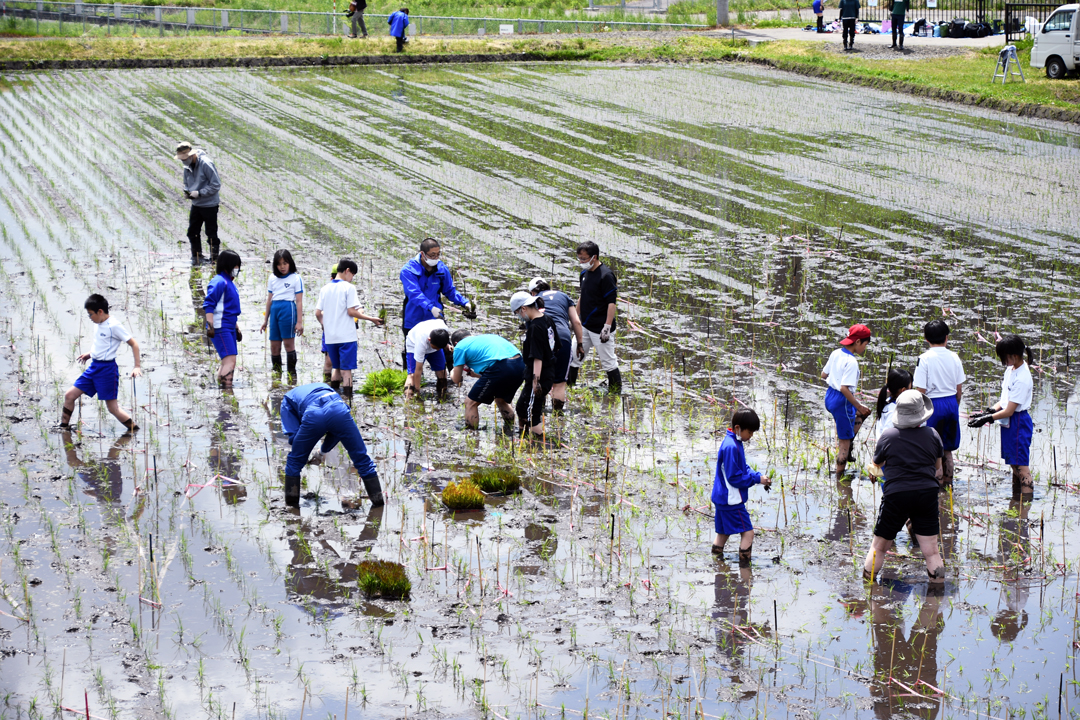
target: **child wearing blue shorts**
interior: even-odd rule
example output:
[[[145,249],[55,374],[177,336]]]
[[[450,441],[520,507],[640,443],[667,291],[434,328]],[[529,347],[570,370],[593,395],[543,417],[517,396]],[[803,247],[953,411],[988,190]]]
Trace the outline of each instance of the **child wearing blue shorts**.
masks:
[[[284,248],[276,252],[272,262],[273,272],[268,281],[268,292],[263,323],[259,331],[265,332],[269,325],[270,331],[270,352],[273,371],[279,374],[282,370],[281,350],[283,343],[286,352],[288,373],[294,377],[296,373],[297,357],[295,347],[295,336],[303,334],[303,283],[290,252]]]
[[[771,486],[771,478],[750,469],[746,461],[743,444],[751,439],[754,433],[760,429],[760,421],[755,411],[749,408],[741,408],[735,412],[731,420],[731,427],[727,431],[718,451],[716,471],[711,499],[716,508],[714,524],[716,535],[712,545],[712,554],[723,555],[725,545],[730,535],[740,533],[739,566],[749,567],[754,537],[753,525],[746,507],[749,487],[760,483],[767,491]]]
[[[927,422],[927,426],[934,428],[942,439],[944,450],[942,484],[947,485],[952,483],[956,471],[952,453],[960,447],[960,434],[959,406],[962,396],[962,386],[966,379],[962,362],[957,354],[947,349],[946,345],[950,330],[944,320],[934,320],[924,325],[924,336],[930,348],[919,357],[914,377],[914,387],[933,401],[934,413]]]
[[[119,371],[115,359],[120,345],[126,343],[132,348],[134,363],[131,377],[141,376],[141,358],[139,345],[123,326],[110,318],[108,301],[99,294],[93,294],[85,301],[84,306],[90,319],[96,326],[92,351],[77,357],[81,364],[91,359],[91,364],[65,394],[60,426],[64,431],[69,429],[75,401],[84,394],[104,401],[109,412],[131,432],[139,429],[132,417],[120,407],[117,400],[119,379]]]
[[[1033,433],[1033,425],[1029,410],[1033,397],[1033,379],[1028,365],[1032,360],[1032,352],[1018,335],[1004,335],[996,344],[996,354],[1006,368],[1001,385],[1002,390],[999,403],[969,420],[969,427],[980,427],[991,422],[996,422],[1001,425],[1001,458],[1012,467],[1013,499],[1022,499],[1023,495],[1032,496],[1034,488],[1030,470],[1030,449]]]
[[[337,277],[321,289],[316,308],[316,317],[322,326],[328,355],[332,366],[331,387],[335,389],[341,387],[344,394],[352,396],[352,372],[357,366],[357,341],[355,319],[366,320],[378,326],[384,324],[380,318],[366,315],[360,309],[356,287],[350,282],[358,271],[356,263],[350,259],[344,258],[337,263]]]
[[[242,340],[242,334],[236,320],[241,313],[239,294],[234,282],[241,268],[241,259],[235,251],[227,250],[219,254],[216,265],[216,274],[209,282],[203,306],[205,315],[207,336],[211,339],[222,363],[217,374],[219,385],[225,388],[232,388],[237,352],[237,342]]]
[[[860,373],[857,357],[864,354],[870,342],[871,331],[865,324],[852,325],[847,337],[839,342],[842,347],[833,351],[821,374],[828,384],[825,400],[825,406],[835,420],[838,440],[836,467],[837,480],[842,479],[851,455],[851,448],[865,418],[872,412],[855,397]]]
[[[444,349],[450,345],[450,332],[445,322],[440,318],[419,322],[407,333],[405,345],[408,376],[405,383],[404,391],[406,399],[420,391],[425,361],[436,374],[436,394],[440,400],[446,396],[448,384]]]

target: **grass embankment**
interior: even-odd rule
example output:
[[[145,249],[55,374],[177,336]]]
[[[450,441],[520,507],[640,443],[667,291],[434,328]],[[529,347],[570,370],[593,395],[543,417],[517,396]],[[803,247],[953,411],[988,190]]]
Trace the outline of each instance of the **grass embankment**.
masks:
[[[1080,110],[1080,83],[1071,80],[1050,81],[1028,65],[1030,47],[1020,46],[1020,59],[1029,80],[1025,83],[990,84],[997,57],[997,49],[972,50],[952,56],[918,59],[918,47],[912,57],[880,60],[868,59],[827,50],[821,41],[790,41],[767,43],[752,48],[720,38],[694,35],[673,39],[650,39],[646,33],[629,36],[612,35],[604,38],[540,37],[446,39],[421,37],[410,42],[407,56],[526,55],[533,59],[640,62],[673,61],[747,60],[813,76],[1016,111],[1031,112],[1030,105],[1076,111]],[[164,39],[128,37],[124,38],[26,41],[0,41],[0,61],[180,60],[184,59],[365,56],[393,55],[393,42],[389,39],[300,38],[283,36],[254,38],[218,38],[202,36]],[[1075,119],[1061,114],[1061,119]]]

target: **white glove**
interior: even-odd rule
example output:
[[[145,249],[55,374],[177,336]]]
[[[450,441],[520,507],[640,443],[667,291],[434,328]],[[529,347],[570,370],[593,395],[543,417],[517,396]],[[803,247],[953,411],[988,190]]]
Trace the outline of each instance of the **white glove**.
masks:
[[[436,306],[431,308],[431,312],[434,318],[440,318],[442,315],[442,309]]]
[[[194,199],[198,198],[200,194],[198,190],[194,190],[189,192],[189,197],[193,199]]]
[[[611,333],[611,328],[609,324],[605,324],[602,329],[600,333],[600,338],[602,343],[605,343],[609,341]]]

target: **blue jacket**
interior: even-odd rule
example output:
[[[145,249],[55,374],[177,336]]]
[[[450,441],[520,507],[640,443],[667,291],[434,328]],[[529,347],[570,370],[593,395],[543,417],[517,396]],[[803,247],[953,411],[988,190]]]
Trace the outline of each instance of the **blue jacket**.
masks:
[[[349,408],[331,387],[324,383],[314,383],[298,387],[286,394],[282,401],[280,415],[282,427],[292,446],[286,464],[286,475],[299,476],[314,446],[322,439],[321,453],[327,454],[340,442],[362,478],[377,477],[376,469]]]
[[[391,14],[388,19],[388,23],[390,26],[390,35],[393,37],[403,37],[405,33],[405,29],[410,23],[408,15],[399,10]]]
[[[214,313],[214,329],[235,330],[237,317],[241,314],[241,309],[239,293],[231,278],[218,274],[213,277],[208,285],[203,307],[203,313]]]
[[[750,469],[746,461],[742,442],[737,438],[732,430],[728,429],[718,451],[716,472],[711,499],[714,505],[725,506],[744,504],[748,498],[748,488],[761,482],[761,474]]]
[[[813,5],[813,13],[819,14],[823,12],[823,4],[822,0],[814,0]]]
[[[220,180],[214,164],[204,152],[198,152],[193,168],[185,165],[184,170],[184,191],[198,190],[200,194],[198,198],[191,200],[192,207],[217,207],[219,203]]]
[[[456,290],[450,271],[441,260],[432,273],[427,275],[419,254],[410,260],[401,269],[400,278],[405,294],[402,327],[408,331],[421,321],[433,319],[431,311],[433,307],[444,308],[439,295],[458,305],[464,307],[469,301]]]

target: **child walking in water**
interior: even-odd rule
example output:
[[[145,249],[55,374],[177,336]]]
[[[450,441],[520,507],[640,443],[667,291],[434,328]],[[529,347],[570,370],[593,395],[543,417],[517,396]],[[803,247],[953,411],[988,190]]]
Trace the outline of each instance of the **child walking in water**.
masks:
[[[290,252],[285,249],[277,251],[273,258],[273,273],[268,281],[268,293],[263,323],[259,331],[265,332],[269,325],[270,331],[270,352],[273,371],[280,374],[282,368],[281,349],[284,344],[287,358],[287,369],[290,376],[295,376],[297,360],[295,348],[295,336],[303,334],[303,281],[298,273]]]
[[[94,333],[94,342],[91,352],[78,356],[80,364],[91,359],[91,363],[65,395],[60,425],[61,429],[68,431],[75,401],[84,394],[97,398],[105,403],[108,411],[132,433],[138,428],[132,417],[120,407],[117,400],[119,379],[119,370],[115,359],[120,345],[126,343],[132,348],[134,363],[131,378],[141,376],[141,358],[139,345],[125,328],[118,322],[110,318],[108,301],[101,294],[91,294],[83,305],[90,319],[96,326]]]
[[[1033,393],[1033,379],[1028,365],[1032,360],[1031,350],[1018,335],[1004,335],[996,344],[996,354],[1006,368],[1001,385],[1002,390],[999,403],[969,420],[969,427],[977,428],[994,421],[1001,425],[1001,448],[1002,458],[1012,469],[1012,486],[1014,500],[1034,493],[1029,464],[1030,448],[1033,432],[1033,423],[1028,411],[1032,403]]]
[[[221,365],[217,374],[219,385],[225,388],[232,388],[237,352],[237,342],[242,340],[242,334],[236,322],[241,310],[239,294],[234,282],[240,271],[241,259],[235,251],[226,250],[218,256],[216,267],[217,273],[208,285],[203,307],[205,315],[207,336],[212,340],[221,361]]]
[[[718,451],[716,471],[711,499],[715,507],[714,525],[716,534],[712,547],[712,554],[723,555],[725,545],[730,535],[740,533],[739,564],[744,567],[750,564],[754,532],[752,522],[746,507],[749,487],[759,483],[768,490],[772,479],[750,469],[746,461],[743,443],[748,442],[760,427],[760,421],[755,411],[749,408],[741,408],[735,412],[731,420],[732,427],[728,429]]]
[[[864,354],[870,342],[871,332],[867,325],[857,324],[850,327],[848,336],[840,342],[841,347],[833,351],[820,376],[829,383],[825,399],[826,408],[834,417],[838,440],[836,463],[836,474],[838,481],[842,478],[851,455],[853,441],[871,411],[855,397],[860,374],[857,357]]]
[[[952,484],[954,474],[954,462],[952,453],[960,447],[960,436],[959,404],[962,398],[962,386],[966,379],[962,363],[958,355],[946,347],[950,329],[943,320],[934,320],[924,325],[924,336],[930,348],[920,356],[915,372],[914,382],[915,388],[929,397],[933,401],[934,413],[926,424],[937,430],[944,444],[943,485]]]

